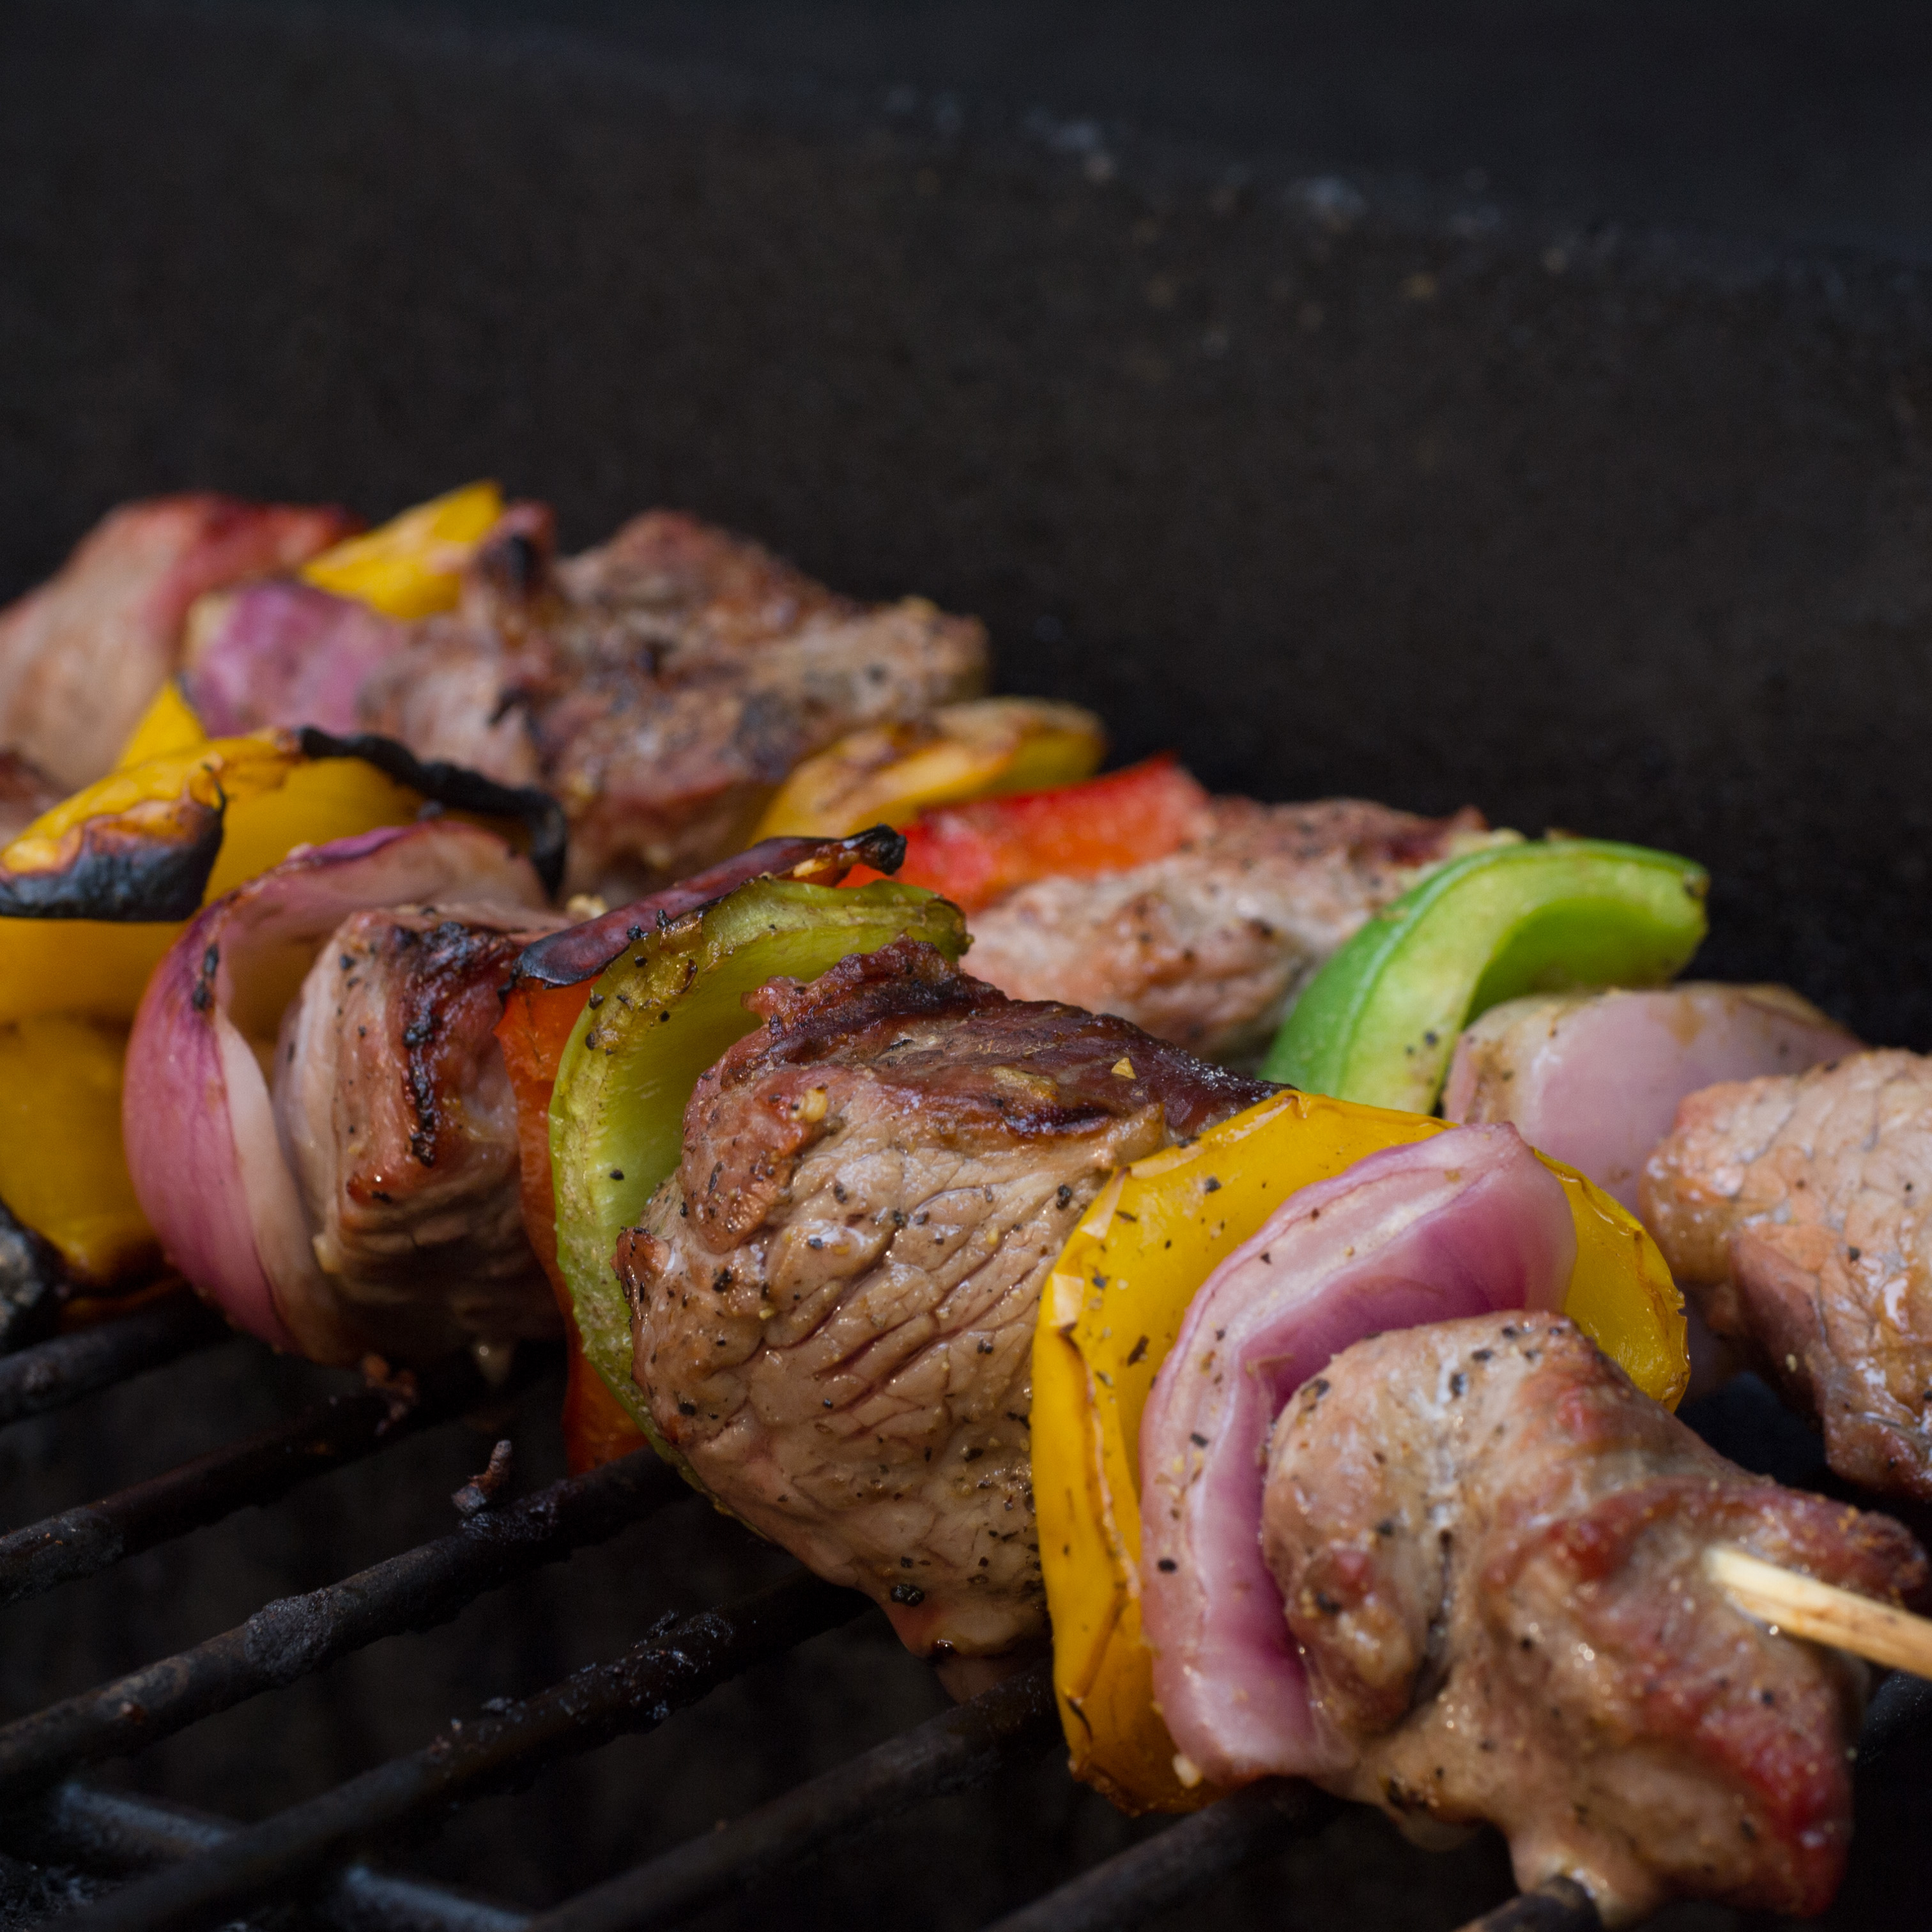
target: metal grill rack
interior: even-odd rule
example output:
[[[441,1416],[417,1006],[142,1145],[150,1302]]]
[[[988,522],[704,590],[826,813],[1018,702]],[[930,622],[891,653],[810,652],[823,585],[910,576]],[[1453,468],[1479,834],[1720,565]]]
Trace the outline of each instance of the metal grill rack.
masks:
[[[342,1578],[267,1604],[226,1631],[0,1725],[0,1847],[14,1857],[82,1873],[76,1926],[92,1932],[153,1932],[224,1924],[278,1900],[296,1900],[308,1921],[355,1932],[601,1932],[680,1924],[740,1894],[786,1885],[784,1924],[813,1923],[801,1870],[849,1842],[951,1795],[1051,1767],[1060,1736],[1044,1664],[957,1708],[943,1708],[688,1840],[539,1910],[514,1907],[364,1862],[368,1852],[626,1733],[650,1732],[738,1676],[782,1664],[812,1640],[877,1616],[863,1600],[790,1568],[770,1577],[704,1609],[658,1616],[620,1654],[517,1697],[482,1697],[423,1744],[245,1824],[90,1780],[86,1768],[140,1751],[400,1633],[446,1624],[478,1599],[641,1524],[652,1545],[642,1562],[676,1566],[677,1511],[702,1508],[673,1472],[645,1454],[458,1515],[452,1527]],[[411,1386],[336,1392],[159,1475],[0,1536],[0,1604],[18,1606],[252,1506],[292,1501],[311,1479],[380,1455],[480,1408],[499,1417],[521,1394],[533,1418],[555,1412],[555,1380],[539,1356],[521,1365],[522,1388],[489,1388],[466,1364],[446,1365]],[[1112,1826],[1112,1846],[998,1920],[999,1932],[1065,1932],[1141,1924],[1301,1840],[1320,1868],[1321,1834],[1342,1808],[1305,1786],[1257,1786],[1208,1811],[1162,1828]],[[69,1408],[136,1372],[223,1348],[245,1372],[270,1359],[178,1300],[0,1360],[0,1424]],[[1864,1748],[1876,1760],[1932,1726],[1932,1687],[1894,1678],[1873,1703]],[[1588,1932],[1598,1922],[1582,1894],[1562,1885],[1497,1906],[1479,1924]],[[910,1912],[911,1923],[938,1922],[939,1902],[928,1898]],[[1504,1882],[1493,1856],[1478,1874],[1493,1898]],[[1400,1865],[1406,1853],[1390,1834],[1376,1852]],[[455,1450],[480,1461],[476,1438]]]

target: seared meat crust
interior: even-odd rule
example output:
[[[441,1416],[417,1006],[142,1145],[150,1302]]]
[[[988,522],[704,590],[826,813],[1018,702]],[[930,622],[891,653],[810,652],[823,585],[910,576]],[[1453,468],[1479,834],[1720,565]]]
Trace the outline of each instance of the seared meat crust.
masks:
[[[1505,1831],[1525,1888],[1560,1873],[1584,1882],[1612,1924],[1686,1894],[1800,1916],[1823,1910],[1841,1875],[1850,1829],[1849,1749],[1862,1708],[1863,1667],[1838,1654],[1778,1637],[1733,1608],[1704,1572],[1702,1552],[1718,1541],[1892,1603],[1924,1588],[1925,1558],[1899,1525],[1753,1477],[1726,1462],[1628,1382],[1567,1320],[1519,1313],[1381,1335],[1342,1352],[1282,1414],[1270,1445],[1262,1537],[1322,1720],[1357,1757],[1353,1769],[1328,1782],[1411,1826],[1494,1821]]]
[[[1878,1490],[1932,1498],[1932,1060],[1901,1050],[1858,1053],[1804,1072],[1708,1087],[1681,1104],[1672,1133],[1652,1153],[1640,1186],[1642,1209],[1672,1271],[1716,1333],[1741,1343],[1761,1371],[1822,1422],[1829,1466],[1845,1479]]]
[[[566,922],[526,908],[460,906],[377,910],[352,915],[322,950],[284,1020],[276,1053],[274,1091],[278,1132],[306,1206],[316,1260],[344,1305],[342,1318],[363,1343],[418,1361],[473,1340],[496,1342],[554,1333],[559,1323],[552,1295],[523,1228],[514,1094],[494,1034],[501,988],[524,946]]]
[[[824,1575],[872,1594],[915,1650],[994,1654],[1045,1630],[1030,1470],[1030,1354],[1040,1291],[1069,1232],[1113,1168],[1234,1112],[1272,1090],[1196,1062],[1124,1022],[1052,1004],[1020,1004],[956,970],[930,946],[907,940],[848,960],[809,986],[774,980],[747,1001],[765,1022],[703,1076],[686,1110],[683,1160],[616,1258],[633,1310],[635,1376],[664,1438],[722,1504]]]
[[[1226,797],[1213,801],[1200,833],[1170,856],[1127,872],[1088,878],[1052,878],[1024,886],[972,918],[974,972],[1018,999],[1055,998],[1126,1018],[1156,1035],[1214,1058],[1238,1061],[1259,1054],[1307,980],[1366,919],[1485,826],[1473,808],[1438,820],[1352,799],[1275,806]]]
[[[985,681],[986,641],[976,621],[946,616],[917,598],[870,609],[839,598],[750,542],[679,513],[655,511],[633,520],[599,549],[556,563],[548,517],[524,505],[512,510],[472,565],[460,612],[423,625],[363,689],[358,704],[363,727],[400,738],[421,756],[449,758],[512,783],[540,783],[561,798],[572,818],[571,886],[622,898],[706,863],[743,844],[770,792],[795,764],[855,728],[920,716],[934,705],[976,694]]]

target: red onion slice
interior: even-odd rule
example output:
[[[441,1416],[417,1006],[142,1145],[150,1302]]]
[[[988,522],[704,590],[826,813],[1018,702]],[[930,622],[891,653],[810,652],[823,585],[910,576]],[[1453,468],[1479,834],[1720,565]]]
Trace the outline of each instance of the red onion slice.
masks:
[[[1856,1039],[1784,987],[1688,982],[1662,989],[1624,989],[1534,995],[1490,1009],[1460,1036],[1443,1094],[1443,1115],[1457,1122],[1511,1122],[1532,1144],[1582,1172],[1634,1213],[1638,1210],[1638,1184],[1649,1154],[1671,1131],[1679,1102],[1694,1091],[1723,1082],[1794,1072],[1861,1050]]]
[[[331,1314],[332,1300],[315,1259],[303,1205],[280,1148],[263,1060],[318,949],[350,914],[368,908],[457,899],[541,908],[544,898],[533,868],[494,834],[447,818],[375,832],[303,850],[202,910],[155,970],[137,1012],[129,1046],[123,1106],[124,1141],[136,1194],[175,1265],[238,1326],[274,1346],[329,1363],[352,1360],[361,1352]]]
[[[1369,1156],[1336,1178],[1299,1190],[1215,1271],[1196,1297],[1152,1390],[1141,1424],[1142,1612],[1160,1709],[1181,1753],[1203,1775],[1225,1783],[1336,1769],[1312,1723],[1304,1676],[1260,1544],[1265,1454],[1271,1428],[1292,1394],[1342,1349],[1369,1335],[1498,1310],[1559,1307],[1575,1261],[1575,1230],[1564,1190],[1510,1126],[1464,1127]]]

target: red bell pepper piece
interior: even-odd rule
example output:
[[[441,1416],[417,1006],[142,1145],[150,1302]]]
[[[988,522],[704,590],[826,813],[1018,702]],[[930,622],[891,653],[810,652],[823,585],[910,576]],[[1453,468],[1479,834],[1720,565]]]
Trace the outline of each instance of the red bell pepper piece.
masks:
[[[896,878],[936,891],[970,914],[1033,880],[1058,876],[1083,877],[1126,870],[1166,856],[1207,830],[1209,795],[1168,753],[1119,771],[1049,790],[981,800],[928,811],[906,831],[907,855]],[[860,885],[880,875],[861,868],[848,876],[848,884]]]

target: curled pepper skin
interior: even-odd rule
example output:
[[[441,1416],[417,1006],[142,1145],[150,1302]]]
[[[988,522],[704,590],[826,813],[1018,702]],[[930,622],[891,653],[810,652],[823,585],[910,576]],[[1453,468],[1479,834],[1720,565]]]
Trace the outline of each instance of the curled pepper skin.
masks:
[[[1262,1102],[1198,1138],[1124,1168],[1103,1191],[1066,1244],[1043,1294],[1033,1354],[1032,1457],[1043,1571],[1054,1637],[1054,1678],[1074,1772],[1130,1810],[1190,1810],[1223,1794],[1208,1783],[1184,1784],[1174,1766],[1175,1746],[1154,1704],[1151,1657],[1141,1628],[1140,1427],[1143,1408],[1196,1294],[1211,1274],[1300,1187],[1335,1178],[1372,1153],[1450,1130],[1441,1120],[1289,1092]],[[1577,1242],[1563,1310],[1649,1395],[1674,1405],[1689,1379],[1682,1301],[1653,1242],[1634,1217],[1579,1174],[1539,1155],[1564,1190]]]
[[[1558,839],[1496,846],[1451,862],[1370,920],[1323,967],[1288,1015],[1262,1069],[1266,1078],[1363,1104],[1427,1112],[1434,1107],[1462,1027],[1491,1006],[1526,994],[1581,986],[1648,986],[1667,983],[1688,962],[1706,933],[1708,874],[1692,861],[1648,848],[1602,841]]]
[[[111,774],[44,813],[0,851],[0,917],[141,921],[179,920],[197,910],[222,844],[228,805],[279,788],[302,758],[294,741],[285,737],[223,740]]]

